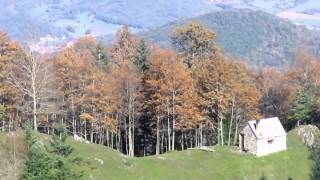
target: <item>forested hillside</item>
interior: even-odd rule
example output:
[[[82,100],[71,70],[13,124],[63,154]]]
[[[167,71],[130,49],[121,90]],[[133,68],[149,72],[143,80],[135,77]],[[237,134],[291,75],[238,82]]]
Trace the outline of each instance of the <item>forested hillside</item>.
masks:
[[[316,31],[312,31],[302,26],[297,26],[291,23],[291,22],[261,11],[255,11],[247,9],[234,9],[236,10],[220,11],[211,13],[186,20],[173,22],[163,26],[142,34],[145,37],[165,47],[171,47],[170,36],[177,26],[186,24],[191,21],[196,21],[201,22],[217,32],[218,36],[218,43],[224,50],[226,54],[238,58],[245,60],[250,64],[256,66],[262,66],[283,67],[292,64],[297,51],[301,48],[306,49],[312,53],[319,55],[320,47],[320,33]]]
[[[71,168],[73,163],[81,166],[82,161],[73,156],[73,149],[66,140],[68,135],[73,135],[76,140],[89,144],[102,144],[129,157],[157,155],[194,148],[217,145],[230,147],[238,145],[239,133],[248,120],[257,119],[264,117],[279,117],[286,130],[291,130],[298,124],[308,124],[319,125],[320,73],[320,62],[318,58],[303,50],[297,51],[294,60],[290,66],[281,70],[270,68],[255,68],[241,61],[227,56],[217,42],[219,35],[210,28],[198,22],[191,22],[173,30],[170,37],[173,49],[164,49],[133,34],[126,25],[118,32],[116,38],[110,45],[103,44],[91,36],[85,36],[56,53],[40,54],[14,41],[6,33],[0,32],[0,126],[2,131],[13,132],[27,127],[28,156],[24,173],[24,177],[56,177],[77,179],[82,173],[77,173],[78,167]],[[45,145],[39,136],[34,136],[34,131],[50,134],[49,144]],[[38,171],[46,172],[38,175]]]
[[[45,180],[164,179],[241,179],[264,180],[269,179],[320,180],[320,31],[316,30],[320,21],[319,10],[316,0],[205,0],[161,0],[155,1],[135,0],[41,0],[19,1],[0,0],[0,180]],[[296,26],[300,22],[311,26]]]
[[[238,144],[238,133],[248,120],[275,116],[279,117],[287,130],[293,128],[297,122],[318,124],[319,72],[320,63],[317,58],[304,51],[298,51],[293,64],[288,68],[279,71],[275,69],[263,68],[256,70],[244,63],[225,56],[217,42],[218,34],[200,23],[192,22],[187,25],[178,27],[171,35],[172,45],[176,51],[160,48],[143,40],[131,33],[127,26],[117,33],[117,37],[111,46],[104,45],[91,36],[86,36],[80,39],[74,44],[55,54],[38,54],[13,41],[3,32],[0,37],[1,56],[0,60],[1,100],[0,113],[2,122],[1,129],[10,131],[21,128],[25,122],[32,122],[34,129],[46,133],[54,129],[57,123],[62,122],[66,124],[69,132],[93,143],[104,144],[132,157],[163,153],[176,150],[183,150],[191,147],[208,146],[217,144],[230,146]]]

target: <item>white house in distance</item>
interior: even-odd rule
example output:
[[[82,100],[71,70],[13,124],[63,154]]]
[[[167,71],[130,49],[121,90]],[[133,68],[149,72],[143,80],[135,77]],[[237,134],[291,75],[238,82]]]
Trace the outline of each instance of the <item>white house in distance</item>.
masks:
[[[287,149],[286,139],[287,135],[278,117],[273,118],[264,119],[258,120],[248,121],[244,129],[240,132],[239,139],[239,147],[242,152],[246,152],[254,154],[257,156],[263,156],[272,153],[285,150]]]

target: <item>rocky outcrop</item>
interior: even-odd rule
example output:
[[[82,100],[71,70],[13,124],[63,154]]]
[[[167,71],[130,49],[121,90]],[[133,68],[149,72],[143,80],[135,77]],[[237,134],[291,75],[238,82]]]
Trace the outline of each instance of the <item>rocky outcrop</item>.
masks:
[[[75,141],[83,143],[89,144],[91,143],[87,140],[75,134],[74,133],[74,137],[73,135]]]
[[[295,131],[297,132],[296,133],[304,143],[305,144],[309,147],[312,147],[318,139],[319,142],[320,136],[320,132],[319,128],[313,125],[304,125],[297,127]]]

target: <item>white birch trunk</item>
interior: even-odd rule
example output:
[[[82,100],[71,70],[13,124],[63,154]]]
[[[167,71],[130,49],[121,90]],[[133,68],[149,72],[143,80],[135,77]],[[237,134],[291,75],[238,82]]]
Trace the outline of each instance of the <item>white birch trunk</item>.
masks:
[[[175,119],[175,93],[173,93],[172,96],[172,123],[173,121],[172,130],[172,145],[171,147],[173,152],[175,149],[175,122],[176,124]]]

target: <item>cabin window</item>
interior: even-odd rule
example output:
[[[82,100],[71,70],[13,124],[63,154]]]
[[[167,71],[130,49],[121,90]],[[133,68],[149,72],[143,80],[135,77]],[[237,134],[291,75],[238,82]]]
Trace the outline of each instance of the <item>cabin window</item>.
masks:
[[[268,140],[268,144],[273,144],[274,140],[272,139],[270,140]]]

